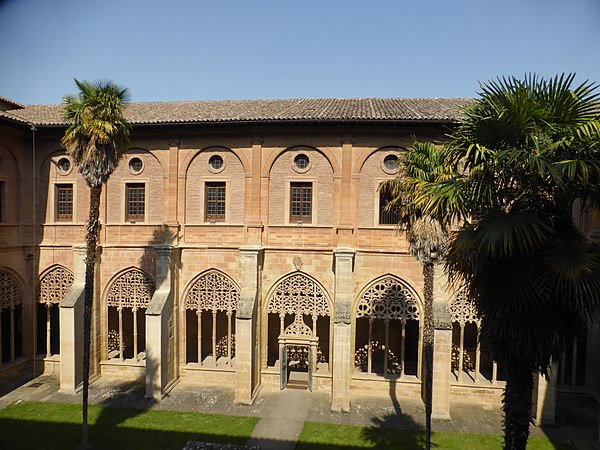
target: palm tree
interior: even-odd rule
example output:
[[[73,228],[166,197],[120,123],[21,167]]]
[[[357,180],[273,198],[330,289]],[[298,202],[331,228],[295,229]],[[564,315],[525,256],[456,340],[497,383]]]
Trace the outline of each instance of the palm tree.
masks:
[[[448,238],[445,223],[424,212],[418,201],[421,197],[419,188],[422,183],[431,183],[452,177],[452,165],[448,164],[443,152],[433,144],[415,142],[410,149],[399,156],[397,163],[399,170],[398,176],[381,184],[379,189],[388,193],[393,197],[387,208],[396,208],[399,212],[399,225],[405,226],[410,253],[415,256],[422,266],[424,282],[424,307],[423,350],[425,365],[425,400],[426,422],[426,449],[429,450],[431,445],[431,432],[434,328],[433,321],[434,279],[435,264],[445,256]]]
[[[588,81],[574,87],[574,75],[563,75],[547,80],[531,74],[523,79],[503,78],[483,84],[479,99],[465,109],[448,146],[448,158],[461,167],[460,175],[446,180],[421,185],[420,203],[428,214],[464,219],[464,224],[450,241],[447,257],[447,267],[452,278],[463,281],[482,318],[480,340],[482,348],[506,368],[506,386],[503,398],[505,449],[525,449],[529,432],[534,372],[548,373],[551,361],[558,359],[590,322],[600,317],[600,248],[585,239],[573,224],[571,213],[575,201],[590,209],[600,207],[600,127],[597,85]]]
[[[63,100],[63,116],[70,123],[61,141],[67,152],[73,159],[90,190],[89,215],[86,230],[86,257],[84,312],[83,394],[82,409],[82,448],[88,448],[88,405],[91,319],[93,302],[94,280],[99,224],[99,210],[102,187],[116,167],[122,155],[129,147],[130,124],[123,117],[123,104],[129,101],[129,90],[122,88],[107,80],[101,80],[93,82],[74,80],[80,91],[75,95],[66,95]]]

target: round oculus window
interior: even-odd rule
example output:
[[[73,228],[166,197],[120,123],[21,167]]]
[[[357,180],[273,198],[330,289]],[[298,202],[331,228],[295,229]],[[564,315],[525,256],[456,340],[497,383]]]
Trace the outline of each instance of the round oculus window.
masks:
[[[133,157],[129,162],[129,167],[132,173],[139,173],[141,172],[143,168],[143,164],[140,158],[136,157]]]
[[[309,159],[307,155],[303,154],[298,154],[294,159],[294,163],[296,167],[297,168],[301,170],[306,170],[309,166]]]
[[[397,170],[399,168],[397,167],[398,157],[395,155],[388,155],[383,159],[383,164],[386,170],[392,172]]]
[[[220,171],[223,167],[224,163],[223,158],[219,155],[214,155],[209,158],[209,165],[213,171]]]
[[[57,165],[58,169],[62,172],[65,173],[69,172],[69,171],[71,167],[71,163],[69,159],[63,157],[58,160]]]

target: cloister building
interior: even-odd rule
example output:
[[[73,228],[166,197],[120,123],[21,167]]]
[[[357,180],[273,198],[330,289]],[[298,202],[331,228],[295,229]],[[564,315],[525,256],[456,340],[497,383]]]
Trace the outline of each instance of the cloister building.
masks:
[[[144,377],[147,396],[159,399],[181,379],[207,385],[224,384],[235,388],[235,402],[251,404],[262,388],[302,387],[330,393],[333,410],[349,410],[352,392],[419,397],[422,390],[423,279],[421,266],[409,253],[403,230],[397,228],[397,213],[384,207],[390,199],[378,191],[379,183],[396,176],[395,158],[415,140],[443,140],[457,119],[459,109],[470,99],[314,99],[135,103],[126,106],[126,116],[133,126],[131,147],[103,189],[99,253],[95,281],[91,369],[94,376]],[[64,392],[78,391],[82,377],[84,239],[89,200],[86,184],[59,142],[66,127],[59,105],[22,105],[0,97],[0,383],[28,374],[55,373]],[[460,286],[449,287],[442,270],[437,270],[435,292],[434,416],[449,417],[452,399],[465,398],[475,402],[499,402],[503,387],[503,370],[480,350],[477,339],[479,320]],[[597,326],[562,359],[549,381],[538,380],[536,414],[540,420],[553,421],[556,390],[598,390],[600,386],[600,332]],[[598,224],[575,211],[576,220],[591,239],[600,239]]]

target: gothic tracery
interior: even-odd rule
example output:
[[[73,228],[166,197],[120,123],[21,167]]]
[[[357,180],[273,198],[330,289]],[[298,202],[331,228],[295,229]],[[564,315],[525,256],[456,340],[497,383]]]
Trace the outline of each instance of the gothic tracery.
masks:
[[[142,271],[134,268],[122,274],[115,280],[110,288],[107,299],[108,306],[120,307],[141,308],[147,308],[154,293],[155,289],[155,285],[152,279]]]
[[[40,282],[40,286],[38,296],[38,302],[47,305],[60,303],[72,285],[74,280],[74,277],[71,271],[61,266],[57,266],[44,275]]]
[[[276,287],[269,301],[268,308],[268,312],[278,314],[283,317],[286,314],[300,314],[312,316],[330,316],[330,310],[329,303],[326,295],[317,283],[308,277],[302,274],[295,274],[280,282]]]
[[[457,322],[462,326],[468,323],[473,323],[479,327],[481,320],[478,316],[475,304],[469,299],[467,291],[465,289],[461,289],[456,295],[450,306],[451,321]]]
[[[23,294],[20,286],[16,278],[8,272],[4,271],[0,271],[0,309],[12,308],[23,303]]]
[[[237,305],[240,294],[239,290],[235,284],[226,276],[215,271],[211,271],[198,279],[189,291],[187,295],[185,304],[187,309],[203,310],[216,312],[217,311],[224,311],[230,314],[237,309]]]
[[[367,317],[375,319],[394,320],[399,320],[405,323],[407,320],[419,320],[419,310],[417,302],[409,289],[393,277],[387,277],[382,279],[365,291],[357,307],[356,318]]]

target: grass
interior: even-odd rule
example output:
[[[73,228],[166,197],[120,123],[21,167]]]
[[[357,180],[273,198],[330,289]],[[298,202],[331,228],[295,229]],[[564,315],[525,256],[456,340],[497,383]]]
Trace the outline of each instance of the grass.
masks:
[[[391,429],[383,429],[376,427],[364,427],[344,425],[335,425],[323,423],[306,422],[300,435],[296,450],[321,450],[364,449],[393,450],[400,449],[404,450],[421,449],[425,447],[423,432]],[[502,448],[502,436],[477,434],[441,432],[434,432],[432,438],[432,448],[437,449],[459,450],[472,449],[484,450],[488,449],[495,450]],[[529,438],[527,446],[528,450],[565,450],[573,448],[564,444],[555,444],[544,438]]]
[[[188,440],[240,444],[245,444],[258,421],[257,417],[242,417],[156,410],[139,410],[91,405],[90,410],[90,440],[95,450],[110,449],[174,449],[181,450]],[[0,410],[0,450],[17,449],[28,450],[61,449],[74,449],[80,443],[81,429],[81,408],[79,404],[21,402]],[[306,422],[300,435],[296,450],[391,449],[424,449],[424,432]],[[480,450],[502,448],[502,436],[459,433],[435,432],[432,438],[432,448],[454,450],[476,449]],[[553,444],[550,440],[541,438],[529,438],[528,450],[565,450],[573,448],[564,444]]]
[[[91,405],[89,410],[90,440],[94,449],[142,449],[146,450],[159,449],[174,449],[181,450],[188,440],[240,444],[245,444],[257,422],[258,418],[153,410],[139,410],[97,406]],[[0,410],[0,450],[17,449],[74,449],[81,441],[81,406],[77,404],[22,402]]]

